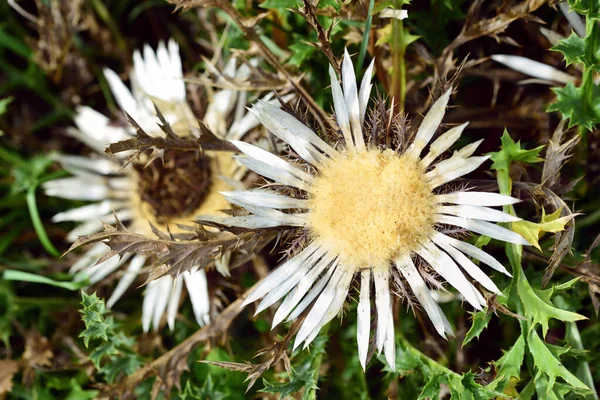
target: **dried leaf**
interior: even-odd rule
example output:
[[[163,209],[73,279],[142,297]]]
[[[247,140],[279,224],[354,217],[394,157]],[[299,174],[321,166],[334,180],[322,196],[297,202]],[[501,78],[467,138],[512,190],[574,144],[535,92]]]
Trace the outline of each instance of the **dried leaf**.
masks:
[[[570,139],[563,142],[564,130],[564,121],[561,121],[555,130],[548,144],[543,168],[541,181],[543,186],[551,189],[554,188],[558,181],[560,176],[560,171],[565,162],[571,157],[571,152],[579,142],[581,138],[581,134],[577,134]]]
[[[161,233],[151,225],[152,230],[158,238],[154,239],[134,232],[128,231],[115,214],[116,227],[104,222],[104,231],[80,237],[75,241],[67,253],[81,246],[94,243],[102,242],[109,246],[110,250],[99,259],[97,265],[115,256],[122,256],[126,253],[143,254],[149,256],[153,266],[145,284],[167,274],[175,276],[198,267],[204,268],[227,251],[234,250],[241,253],[249,253],[257,246],[261,246],[272,238],[272,235],[265,235],[249,232],[236,236],[229,232],[210,232],[202,229],[194,230],[190,228],[191,233],[179,234],[175,236]]]
[[[160,111],[155,105],[156,114],[160,122],[159,126],[166,136],[151,136],[145,132],[129,114],[127,114],[128,121],[137,132],[134,138],[121,141],[109,145],[106,150],[106,154],[113,155],[127,151],[131,152],[124,165],[126,165],[139,158],[141,154],[149,154],[146,165],[148,165],[158,158],[161,158],[165,150],[172,150],[188,152],[219,151],[236,151],[235,147],[227,141],[222,140],[218,138],[204,125],[200,123],[199,127],[198,138],[182,138],[175,133]]]
[[[36,328],[32,328],[25,336],[25,350],[22,356],[22,363],[24,369],[23,374],[23,381],[25,385],[30,386],[33,382],[35,378],[35,369],[42,367],[46,367],[50,366],[53,355],[52,349],[48,339],[45,337],[40,335]]]
[[[7,360],[0,360],[0,399],[3,399],[7,393],[9,393],[12,389],[13,383],[12,381],[15,374],[19,371],[19,367],[20,363],[18,361],[5,359]]]
[[[292,338],[298,331],[305,317],[299,317],[294,323],[283,340],[279,341],[268,347],[257,352],[254,357],[270,354],[268,359],[265,362],[254,364],[248,362],[244,363],[213,361],[204,360],[200,362],[213,365],[232,371],[243,372],[249,373],[245,381],[249,381],[247,392],[262,375],[265,372],[275,364],[282,361],[287,372],[291,371],[291,363],[287,354],[288,345]]]
[[[292,9],[292,11],[303,17],[317,33],[317,43],[308,43],[323,53],[328,59],[330,64],[339,71],[340,63],[333,53],[331,46],[331,33],[335,23],[332,22],[329,29],[325,30],[318,18],[317,6],[311,1],[303,0],[304,6],[305,7]]]

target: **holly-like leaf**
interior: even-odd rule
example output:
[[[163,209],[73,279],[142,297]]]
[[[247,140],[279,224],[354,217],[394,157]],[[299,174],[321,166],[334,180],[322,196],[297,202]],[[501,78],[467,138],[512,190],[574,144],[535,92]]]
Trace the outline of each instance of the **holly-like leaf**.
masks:
[[[525,340],[523,336],[519,336],[517,340],[513,345],[510,350],[505,353],[497,362],[499,368],[495,379],[492,385],[495,389],[500,384],[503,388],[511,378],[519,379],[520,375],[521,367],[524,361],[525,347]]]
[[[583,63],[587,69],[597,64],[597,60],[590,60],[589,56],[586,57],[586,46],[585,39],[581,37],[573,31],[569,37],[558,42],[551,50],[562,52],[567,66],[573,63]]]
[[[108,341],[108,332],[112,327],[107,324],[104,318],[104,314],[107,312],[104,301],[99,298],[95,293],[89,295],[82,291],[82,303],[83,308],[80,312],[83,321],[87,328],[79,335],[84,341],[85,346],[88,347],[91,340],[100,339]]]
[[[554,233],[562,231],[565,229],[565,225],[578,214],[571,214],[560,218],[562,212],[562,208],[557,209],[554,213],[547,215],[542,207],[542,216],[539,223],[532,222],[523,220],[512,223],[512,230],[520,234],[531,244],[541,251],[541,248],[539,244],[539,240],[546,232]]]
[[[419,395],[418,400],[436,399],[439,398],[440,388],[441,383],[443,383],[443,375],[433,375],[429,380]]]
[[[548,329],[548,321],[552,318],[567,322],[572,322],[585,319],[587,318],[579,314],[557,308],[553,305],[550,299],[556,290],[563,290],[569,287],[577,281],[575,280],[570,281],[565,284],[557,286],[544,290],[534,290],[526,279],[517,279],[517,288],[519,296],[523,305],[523,309],[526,316],[531,318],[532,322],[530,329],[534,329],[537,324],[541,324],[544,337],[546,336]]]
[[[489,323],[491,319],[492,314],[485,310],[472,313],[472,326],[466,334],[462,344],[464,346],[475,338],[479,338],[482,331],[486,328]]]
[[[469,372],[462,375],[444,373],[432,376],[428,383],[424,387],[418,398],[420,400],[431,399],[435,399],[439,398],[440,387],[441,383],[447,385],[450,390],[452,399],[481,399],[479,400],[494,399],[503,394],[480,384],[475,381],[475,374]]]
[[[544,343],[534,329],[529,331],[528,340],[528,346],[533,357],[536,370],[535,380],[539,380],[544,374],[548,380],[546,388],[546,397],[550,394],[558,377],[562,379],[571,386],[572,390],[582,394],[590,392],[590,389],[581,381],[564,367],[558,358],[557,359]]]
[[[305,386],[306,382],[310,380],[313,373],[312,371],[307,371],[300,373],[293,369],[292,369],[289,380],[282,383],[272,383],[263,378],[263,382],[264,388],[259,391],[266,393],[278,394],[280,398],[285,398],[292,397],[292,394],[298,392]]]
[[[573,83],[569,83],[564,87],[556,87],[552,89],[557,96],[556,102],[550,105],[547,110],[548,112],[557,111],[561,112],[563,120],[569,120],[568,125],[569,128],[578,125],[583,127],[590,131],[600,122],[600,88],[596,85],[592,85],[592,93],[585,93],[582,87],[576,87]],[[585,95],[589,101],[586,101]]]
[[[115,381],[118,376],[131,374],[141,367],[143,361],[132,349],[135,344],[135,340],[126,336],[123,332],[119,330],[112,316],[108,315],[108,311],[103,300],[95,294],[89,295],[82,291],[82,304],[83,308],[80,312],[86,328],[80,335],[83,339],[86,347],[90,347],[90,342],[93,341],[93,349],[88,357],[94,365],[106,378],[109,383]]]
[[[127,376],[132,374],[140,368],[143,364],[141,358],[136,355],[124,353],[121,354],[124,354],[110,358],[110,362],[105,363],[100,370],[105,376],[108,382],[113,382],[120,376]]]
[[[492,170],[504,170],[508,171],[510,162],[519,162],[529,164],[537,163],[544,160],[538,156],[543,148],[543,145],[530,150],[526,150],[521,147],[520,141],[516,142],[511,138],[506,128],[501,139],[501,151],[491,153],[491,159],[493,163],[491,167]]]

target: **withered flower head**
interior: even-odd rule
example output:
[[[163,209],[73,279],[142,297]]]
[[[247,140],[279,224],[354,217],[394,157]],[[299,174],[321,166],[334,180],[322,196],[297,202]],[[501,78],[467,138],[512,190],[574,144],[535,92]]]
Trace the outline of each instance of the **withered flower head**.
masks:
[[[433,104],[417,131],[413,141],[402,152],[365,142],[363,126],[371,89],[372,63],[366,72],[358,89],[351,59],[346,51],[343,62],[341,86],[332,67],[330,72],[335,114],[345,144],[334,148],[297,119],[272,105],[259,101],[251,111],[268,130],[285,142],[305,163],[292,163],[244,141],[233,142],[244,155],[236,157],[240,163],[282,187],[289,186],[296,195],[288,195],[266,188],[224,193],[230,202],[246,209],[249,215],[204,218],[227,226],[253,229],[285,226],[302,228],[310,239],[304,248],[264,279],[247,297],[245,305],[262,298],[257,313],[283,298],[274,318],[273,325],[296,318],[310,306],[308,313],[296,337],[294,346],[308,346],[322,327],[340,313],[355,277],[360,279],[357,340],[360,361],[365,368],[371,329],[371,292],[375,299],[376,324],[375,343],[379,352],[383,351],[391,368],[395,366],[394,332],[390,281],[398,282],[402,277],[428,315],[438,333],[444,337],[451,332],[451,327],[424,280],[422,272],[431,269],[458,290],[469,304],[479,311],[487,302],[464,273],[493,293],[500,293],[496,285],[468,256],[478,260],[499,271],[509,274],[502,264],[480,249],[442,232],[443,225],[451,225],[504,241],[528,245],[520,235],[493,223],[515,221],[515,217],[490,207],[512,204],[519,200],[501,194],[461,190],[448,191],[448,182],[473,171],[490,157],[472,156],[480,142],[466,146],[443,161],[435,161],[458,140],[467,124],[454,127],[430,143],[443,118],[450,96],[449,90]],[[421,154],[428,145],[428,152],[421,159]]]
[[[229,208],[229,204],[218,192],[231,189],[239,169],[227,153],[206,151],[201,155],[165,150],[160,158],[142,160],[128,164],[127,154],[117,153],[118,158],[109,157],[103,152],[109,145],[135,137],[136,131],[131,126],[115,126],[107,117],[88,107],[79,107],[75,119],[77,128],[70,133],[98,152],[91,157],[64,155],[57,157],[61,163],[74,176],[47,182],[44,186],[47,195],[76,200],[92,201],[92,204],[59,213],[53,217],[53,222],[74,221],[80,224],[66,236],[69,241],[75,241],[78,236],[88,235],[102,230],[102,222],[113,223],[113,209],[119,220],[127,222],[129,230],[152,237],[149,222],[163,232],[168,226],[172,233],[182,233],[177,224],[186,224],[198,214],[218,214],[220,210]],[[133,70],[131,74],[131,92],[113,70],[105,69],[104,74],[120,107],[132,117],[144,132],[152,137],[164,137],[165,133],[160,129],[155,112],[155,104],[178,137],[197,136],[199,126],[187,102],[178,45],[172,39],[167,46],[160,42],[156,53],[148,46],[144,47],[143,56],[137,50],[133,55]],[[142,318],[144,332],[153,325],[156,330],[166,310],[168,325],[173,328],[184,282],[191,301],[197,322],[201,325],[209,323],[209,296],[204,265],[198,265],[194,270],[185,272],[175,278],[166,275],[149,283],[145,289]],[[95,265],[107,251],[107,246],[98,242],[74,264],[70,271],[80,278],[87,277],[92,285],[99,282],[129,262],[107,304],[111,308],[131,285],[147,264],[147,256],[140,254],[114,257]],[[204,117],[209,127],[218,126],[224,129],[213,132],[222,139],[238,139],[259,124],[251,114],[236,113],[232,118],[232,111],[237,108],[242,110],[246,103],[245,95],[233,90],[217,91]],[[229,77],[241,80],[248,78],[249,71],[245,64],[238,68],[233,59],[224,71]],[[217,261],[217,269],[226,274],[226,257]]]

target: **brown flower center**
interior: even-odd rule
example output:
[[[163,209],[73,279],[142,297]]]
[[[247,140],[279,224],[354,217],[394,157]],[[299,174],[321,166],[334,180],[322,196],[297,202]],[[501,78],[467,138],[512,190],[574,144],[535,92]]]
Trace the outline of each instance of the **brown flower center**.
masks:
[[[147,166],[138,164],[133,165],[138,175],[138,189],[141,200],[149,205],[158,223],[167,224],[169,219],[188,216],[198,209],[209,192],[211,184],[211,161],[209,157],[190,153],[186,154],[167,152],[164,157],[164,161],[157,158]]]

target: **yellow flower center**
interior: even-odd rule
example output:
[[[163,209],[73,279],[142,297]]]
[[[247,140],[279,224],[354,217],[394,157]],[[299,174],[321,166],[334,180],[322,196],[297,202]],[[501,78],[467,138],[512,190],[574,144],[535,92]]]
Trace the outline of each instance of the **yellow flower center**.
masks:
[[[361,153],[345,155],[328,160],[320,169],[320,174],[314,180],[309,190],[309,228],[317,243],[338,256],[341,266],[357,271],[363,268],[386,267],[397,256],[415,251],[433,230],[434,198],[430,185],[426,182],[423,170],[416,161],[390,151],[369,150]]]

